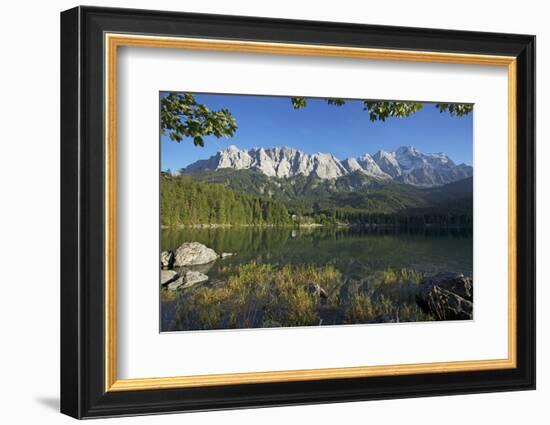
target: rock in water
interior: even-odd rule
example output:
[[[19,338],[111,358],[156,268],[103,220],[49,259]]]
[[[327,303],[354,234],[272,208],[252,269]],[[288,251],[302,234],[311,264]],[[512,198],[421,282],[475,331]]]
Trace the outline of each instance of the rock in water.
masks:
[[[174,280],[178,277],[178,273],[172,270],[161,270],[160,279],[161,286],[162,285],[164,285]]]
[[[170,290],[174,291],[181,287],[184,283],[184,278],[185,277],[181,276],[167,284],[166,287],[169,291]]]
[[[417,296],[417,303],[425,312],[432,315],[438,320],[469,320],[473,319],[473,284],[471,279],[465,277],[461,274],[442,273],[433,277],[428,278],[421,283],[419,292]]]
[[[174,256],[173,252],[169,251],[163,251],[160,256],[161,266],[164,268],[171,268],[174,261]]]
[[[432,286],[429,290],[425,292],[419,304],[425,311],[435,316],[437,320],[471,320],[473,317],[473,304],[469,301],[451,292],[436,286]]]
[[[218,255],[215,251],[200,243],[196,242],[183,243],[175,252],[174,259],[174,266],[176,267],[196,265],[205,264],[213,261],[217,259]]]
[[[222,260],[224,258],[225,258],[235,255],[234,253],[227,252],[223,252],[221,255]]]
[[[443,272],[425,280],[425,284],[432,285],[436,285],[441,288],[456,294],[461,297],[473,302],[473,284],[472,279],[461,274],[455,273]]]
[[[194,285],[208,281],[208,276],[204,274],[197,271],[187,271],[185,275],[185,282],[181,288],[188,288]]]
[[[187,271],[183,276],[179,276],[177,279],[170,281],[166,287],[170,290],[184,289],[195,285],[201,283],[208,281],[208,276],[202,273],[195,271]]]

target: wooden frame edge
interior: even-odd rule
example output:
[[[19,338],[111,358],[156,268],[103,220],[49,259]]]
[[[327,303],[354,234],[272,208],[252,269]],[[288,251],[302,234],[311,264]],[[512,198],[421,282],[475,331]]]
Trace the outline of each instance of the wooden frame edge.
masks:
[[[114,381],[107,391],[113,392],[158,389],[165,389],[214,386],[225,385],[254,384],[272,382],[309,381],[327,379],[338,379],[410,375],[420,373],[440,373],[474,371],[508,369],[515,367],[515,362],[509,358],[501,360],[475,361],[467,361],[432,363],[372,366],[317,369],[309,369],[282,371],[204,375],[157,378],[150,378],[120,379]]]
[[[116,239],[117,230],[116,225],[116,191],[117,187],[116,168],[116,118],[117,48],[106,35],[105,40],[105,103],[105,142],[105,238],[105,322],[104,326],[105,338],[105,374],[104,379],[106,392],[115,383],[117,374],[116,361],[116,269],[117,260]]]
[[[514,368],[517,367],[517,183],[517,68],[517,60],[515,59],[508,64],[508,330],[508,356]]]
[[[105,358],[104,391],[111,392],[264,383],[404,375],[423,373],[438,373],[512,369],[517,367],[517,155],[517,130],[516,125],[517,103],[517,62],[515,57],[507,56],[364,48],[318,45],[154,36],[104,33],[105,59],[105,172]],[[353,58],[361,59],[460,64],[506,66],[508,73],[508,303],[508,358],[504,359],[391,365],[282,371],[182,376],[155,378],[117,379],[116,364],[116,145],[116,117],[117,49],[121,46],[188,49],[193,50],[230,51],[254,53]]]

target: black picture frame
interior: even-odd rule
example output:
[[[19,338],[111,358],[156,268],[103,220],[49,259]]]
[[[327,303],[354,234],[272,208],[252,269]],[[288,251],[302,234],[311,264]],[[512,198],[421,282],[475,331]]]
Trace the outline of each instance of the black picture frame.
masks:
[[[61,13],[61,355],[61,412],[76,418],[81,418],[321,403],[535,389],[535,36],[526,35],[443,30],[245,17],[89,7],[77,7]],[[104,294],[104,178],[105,172],[104,153],[104,36],[106,32],[207,38],[356,47],[512,56],[517,59],[517,367],[512,369],[288,382],[111,392],[105,392]]]

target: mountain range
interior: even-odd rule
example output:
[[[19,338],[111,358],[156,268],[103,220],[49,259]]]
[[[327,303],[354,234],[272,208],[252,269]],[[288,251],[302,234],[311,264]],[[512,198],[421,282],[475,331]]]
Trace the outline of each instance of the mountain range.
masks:
[[[330,180],[358,174],[367,176],[379,181],[392,181],[420,187],[433,187],[440,186],[473,176],[473,168],[463,163],[457,165],[444,153],[423,153],[411,146],[403,146],[392,152],[380,150],[373,155],[366,153],[358,158],[348,158],[341,161],[331,154],[325,153],[306,154],[302,151],[288,147],[256,148],[248,150],[241,150],[235,146],[230,146],[207,159],[195,162],[183,169],[183,173],[194,173],[209,170],[231,169],[257,171],[269,177],[284,178],[303,176],[307,177],[311,176],[323,180]]]

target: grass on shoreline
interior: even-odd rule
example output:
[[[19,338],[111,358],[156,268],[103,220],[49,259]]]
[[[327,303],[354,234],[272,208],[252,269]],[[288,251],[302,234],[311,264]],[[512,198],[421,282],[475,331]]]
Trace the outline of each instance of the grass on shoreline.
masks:
[[[319,324],[319,310],[320,296],[310,289],[310,283],[318,283],[327,293],[329,302],[337,302],[337,287],[340,282],[340,274],[333,266],[289,265],[278,267],[268,264],[251,263],[234,266],[226,266],[221,269],[222,279],[226,280],[226,284],[221,286],[204,286],[182,293],[182,303],[176,311],[176,319],[183,328],[196,329],[245,328],[315,325]]]
[[[379,284],[372,288],[358,287],[342,295],[343,279],[340,272],[332,265],[321,266],[309,265],[289,265],[279,266],[252,262],[233,266],[225,266],[220,269],[222,283],[214,285],[204,285],[174,294],[176,301],[175,329],[185,330],[309,326],[324,324],[358,324],[403,321],[417,321],[434,320],[419,308],[415,301],[415,293],[422,275],[413,269],[387,270],[382,273]],[[327,312],[336,315],[333,321],[323,321]],[[327,298],[321,297],[315,286],[319,284]]]
[[[407,302],[395,303],[389,296],[382,294],[375,295],[364,293],[357,293],[352,296],[349,304],[346,309],[346,318],[348,323],[361,324],[367,323],[402,322],[431,321],[436,319],[432,316],[427,314],[414,302]]]
[[[408,282],[416,284],[420,284],[424,276],[423,274],[411,268],[402,268],[398,270],[394,270],[389,268],[383,272],[382,277],[382,283],[386,285],[391,284],[401,283]]]

